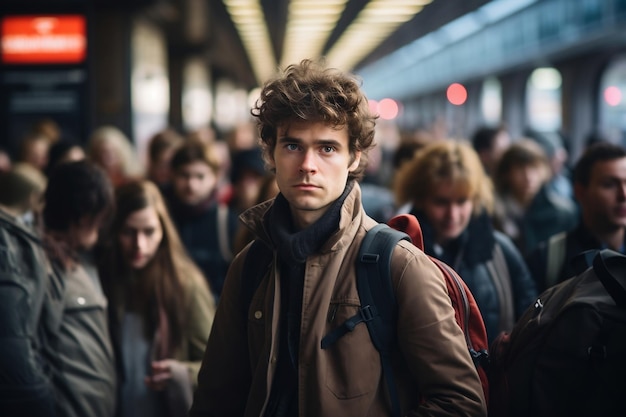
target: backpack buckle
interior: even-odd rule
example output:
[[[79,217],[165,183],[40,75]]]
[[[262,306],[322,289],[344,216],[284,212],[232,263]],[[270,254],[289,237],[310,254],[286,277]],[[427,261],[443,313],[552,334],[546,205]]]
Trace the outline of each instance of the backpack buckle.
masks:
[[[375,253],[363,253],[361,257],[361,262],[366,263],[377,263],[379,260],[380,255]]]
[[[374,317],[375,313],[373,307],[369,305],[365,306],[360,309],[360,314],[364,322],[366,322],[371,321]]]
[[[357,314],[346,321],[344,324],[348,331],[353,331],[356,326],[357,325],[362,322],[368,322],[372,320],[375,315],[375,311],[373,306],[367,305],[367,306],[360,308]]]

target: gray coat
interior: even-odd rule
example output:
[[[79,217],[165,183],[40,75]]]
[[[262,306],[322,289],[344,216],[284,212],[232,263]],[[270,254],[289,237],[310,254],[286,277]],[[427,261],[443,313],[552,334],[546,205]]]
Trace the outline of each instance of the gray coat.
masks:
[[[45,366],[41,348],[44,343],[42,336],[40,319],[44,308],[45,295],[49,281],[47,261],[38,237],[0,210],[0,370],[0,409],[4,417],[25,416],[49,417],[55,415],[53,386]]]

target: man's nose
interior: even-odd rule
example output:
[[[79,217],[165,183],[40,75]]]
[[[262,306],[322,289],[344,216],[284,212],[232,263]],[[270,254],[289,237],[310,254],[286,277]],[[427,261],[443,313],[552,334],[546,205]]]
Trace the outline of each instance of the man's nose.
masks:
[[[312,150],[308,150],[303,153],[300,170],[303,172],[315,172],[316,170],[316,156],[314,151]]]

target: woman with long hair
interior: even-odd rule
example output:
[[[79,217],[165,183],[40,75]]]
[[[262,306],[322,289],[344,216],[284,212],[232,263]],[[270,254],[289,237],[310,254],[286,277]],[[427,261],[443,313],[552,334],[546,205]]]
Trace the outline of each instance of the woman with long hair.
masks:
[[[116,214],[111,228],[112,236],[100,259],[100,275],[110,303],[112,335],[118,348],[118,367],[122,376],[120,399],[121,416],[186,416],[215,311],[214,301],[203,275],[187,255],[168,213],[162,197],[155,184],[140,179],[121,186],[116,191]]]

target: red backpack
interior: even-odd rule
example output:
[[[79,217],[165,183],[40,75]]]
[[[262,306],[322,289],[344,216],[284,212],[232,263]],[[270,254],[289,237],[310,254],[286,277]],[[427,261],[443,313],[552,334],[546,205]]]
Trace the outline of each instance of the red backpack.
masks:
[[[474,361],[481,381],[486,401],[489,402],[489,387],[486,367],[489,359],[488,350],[488,340],[485,325],[478,306],[470,290],[462,279],[453,268],[437,258],[427,255],[435,263],[443,274],[455,314],[456,321],[463,331],[469,351]],[[387,222],[390,227],[404,232],[410,236],[414,245],[423,251],[424,245],[421,227],[418,220],[414,215],[402,214],[394,217]]]

